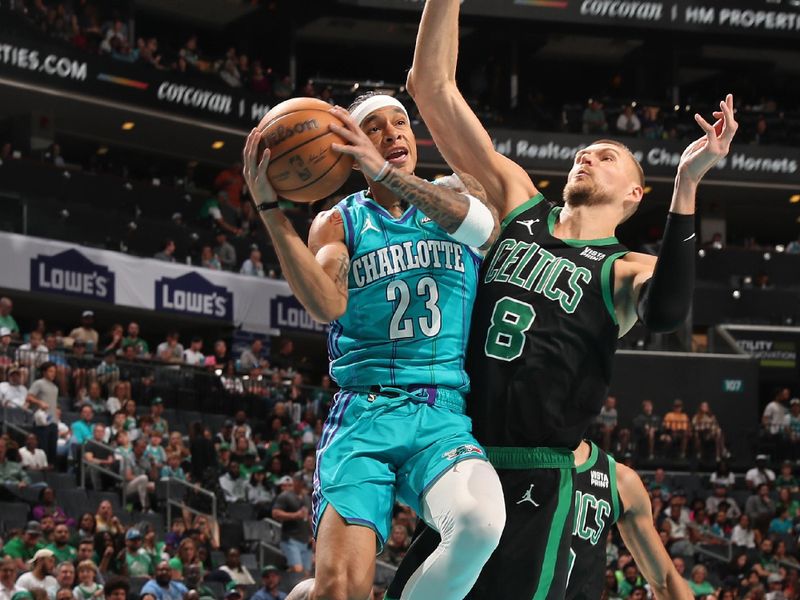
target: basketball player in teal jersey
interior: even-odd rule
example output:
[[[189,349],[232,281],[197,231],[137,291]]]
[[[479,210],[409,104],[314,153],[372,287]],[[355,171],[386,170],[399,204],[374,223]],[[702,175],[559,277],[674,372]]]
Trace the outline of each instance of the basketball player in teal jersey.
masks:
[[[728,153],[736,127],[732,95],[722,101],[713,126],[696,114],[695,119],[706,135],[688,146],[679,162],[672,201],[658,257],[629,252],[615,237],[616,227],[635,212],[644,194],[644,176],[636,158],[621,143],[602,139],[578,151],[565,187],[563,207],[544,199],[522,167],[495,151],[491,139],[455,86],[460,0],[429,0],[425,2],[408,87],[440,152],[454,171],[471,173],[481,184],[501,217],[501,232],[483,262],[467,352],[466,371],[474,377],[468,407],[477,440],[484,445],[504,487],[507,521],[503,536],[468,597],[474,600],[561,600],[565,594],[574,507],[575,468],[572,455],[606,399],[617,340],[639,319],[654,332],[675,329],[688,314],[694,281],[695,240],[694,221],[696,187],[704,175]],[[425,562],[411,578],[425,574]],[[520,502],[528,496],[536,503]]]
[[[327,419],[318,448],[313,521],[316,538],[316,578],[311,598],[337,600],[365,600],[373,583],[376,550],[380,552],[390,530],[393,504],[396,498],[412,506],[427,523],[442,535],[443,543],[432,556],[432,568],[414,582],[417,597],[459,600],[468,592],[498,542],[506,518],[500,483],[484,452],[471,435],[470,419],[464,415],[464,395],[470,387],[464,368],[464,356],[480,261],[478,248],[490,246],[499,227],[496,215],[486,204],[482,190],[469,175],[461,174],[462,192],[415,178],[416,144],[404,106],[385,94],[358,98],[348,113],[339,107],[332,110],[345,125],[331,128],[349,142],[332,148],[354,156],[369,188],[350,196],[314,219],[306,246],[277,206],[277,197],[266,176],[269,149],[259,158],[260,129],[252,130],[244,150],[244,173],[252,197],[272,238],[285,275],[295,295],[316,320],[330,324],[329,347],[332,374],[341,388]]]

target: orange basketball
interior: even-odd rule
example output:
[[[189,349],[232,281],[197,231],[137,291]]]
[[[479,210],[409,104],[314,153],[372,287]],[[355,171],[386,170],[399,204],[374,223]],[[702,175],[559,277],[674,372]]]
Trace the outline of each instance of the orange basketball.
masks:
[[[267,173],[272,186],[279,195],[294,202],[309,203],[319,200],[335,192],[346,181],[352,170],[353,157],[332,151],[331,143],[347,143],[342,138],[329,130],[329,124],[334,123],[341,125],[341,121],[329,112],[331,106],[322,100],[311,98],[295,98],[280,103],[267,113],[259,125],[264,146],[270,148],[271,155]]]

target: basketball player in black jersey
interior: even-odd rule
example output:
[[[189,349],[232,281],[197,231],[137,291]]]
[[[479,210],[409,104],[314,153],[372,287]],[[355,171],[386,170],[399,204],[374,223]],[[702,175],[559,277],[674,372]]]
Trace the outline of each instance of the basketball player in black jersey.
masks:
[[[565,597],[573,511],[574,470],[573,454],[606,397],[617,338],[627,332],[638,319],[655,332],[675,329],[687,316],[694,280],[694,220],[696,188],[704,175],[727,154],[736,128],[732,95],[721,102],[714,126],[694,115],[705,136],[689,145],[681,157],[659,257],[629,252],[615,238],[616,227],[635,212],[643,196],[644,180],[641,167],[625,145],[604,139],[578,151],[569,174],[562,208],[544,199],[521,167],[496,151],[489,136],[460,93],[455,82],[460,0],[428,0],[425,4],[408,86],[440,152],[454,171],[471,173],[481,184],[502,218],[502,231],[484,261],[474,310],[467,359],[467,370],[472,376],[472,393],[467,403],[476,438],[483,444],[503,483],[507,520],[502,539],[468,598],[477,600],[543,600]],[[422,576],[427,568],[424,562],[411,578]]]
[[[616,463],[614,459],[591,442],[583,441],[574,452],[576,471],[574,500],[575,518],[571,532],[571,543],[567,565],[568,579],[565,600],[596,600],[601,598],[605,585],[606,555],[606,540],[615,522],[624,541],[638,567],[645,576],[658,600],[691,600],[693,595],[686,582],[677,572],[658,535],[653,522],[650,498],[639,477],[632,469]],[[386,594],[386,600],[399,600],[410,576],[439,543],[438,533],[426,527],[416,535]],[[533,502],[527,498],[521,502]]]

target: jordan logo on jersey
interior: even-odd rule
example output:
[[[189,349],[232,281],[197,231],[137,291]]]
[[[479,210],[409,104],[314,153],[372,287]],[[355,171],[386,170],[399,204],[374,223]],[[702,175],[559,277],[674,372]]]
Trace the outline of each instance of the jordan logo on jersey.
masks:
[[[540,219],[531,219],[533,220],[517,221],[516,220],[517,223],[522,225],[526,227],[528,230],[529,235],[533,235],[533,232],[531,228],[533,224],[540,222]]]
[[[361,231],[361,235],[370,230],[380,233],[379,229],[372,223],[370,216],[367,216]]]
[[[603,488],[609,488],[609,479],[607,474],[601,472],[595,471],[591,471],[590,476],[590,485],[593,486]]]
[[[525,492],[523,496],[516,504],[521,504],[525,502],[529,502],[536,507],[540,507],[540,504],[534,501],[532,497],[532,492],[535,484],[531,484],[527,491]]]

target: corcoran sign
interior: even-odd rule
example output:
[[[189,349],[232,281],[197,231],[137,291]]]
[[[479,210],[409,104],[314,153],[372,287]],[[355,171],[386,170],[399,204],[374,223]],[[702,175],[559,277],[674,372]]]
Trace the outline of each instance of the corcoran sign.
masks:
[[[212,76],[171,73],[106,57],[91,56],[66,44],[62,45],[30,31],[30,25],[16,13],[0,7],[0,74],[13,79],[19,79],[90,95],[196,116],[209,120],[250,128],[260,120],[270,107],[265,97],[226,86]]]
[[[576,152],[591,143],[598,136],[493,129],[489,131],[496,150],[527,169],[536,170],[560,170],[566,173],[571,166]],[[708,179],[744,181],[762,181],[767,179],[772,182],[789,183],[800,183],[800,151],[787,147],[735,144],[729,155],[718,164],[708,175]],[[646,176],[661,176],[674,177],[682,153],[689,142],[653,140],[641,138],[618,138],[626,144],[641,163]],[[416,127],[415,132],[418,143],[420,162],[444,163],[424,127]]]
[[[800,6],[793,0],[715,0],[706,2],[691,0],[657,1],[627,0],[463,0],[462,11],[466,14],[523,19],[571,22],[582,24],[599,24],[685,30],[782,35],[800,37]],[[345,3],[371,7],[421,10],[425,0],[339,0]]]

